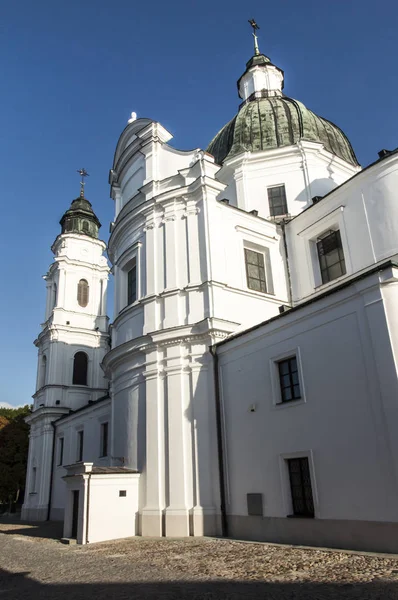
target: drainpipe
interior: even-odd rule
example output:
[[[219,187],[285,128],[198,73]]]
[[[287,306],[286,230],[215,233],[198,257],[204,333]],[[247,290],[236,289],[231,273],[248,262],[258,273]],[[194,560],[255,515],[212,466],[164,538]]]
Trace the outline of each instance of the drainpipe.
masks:
[[[221,414],[221,406],[219,382],[218,357],[215,346],[210,346],[210,352],[213,358],[215,393],[216,415],[217,440],[218,452],[219,480],[220,478],[220,501],[221,517],[222,533],[223,537],[228,537],[228,523],[226,509],[225,478],[224,460],[223,451],[222,425]]]
[[[91,472],[88,474],[87,485],[87,493],[86,514],[86,521],[85,544],[89,543],[88,539],[89,529],[89,517],[90,497],[90,482],[92,473]]]
[[[51,507],[52,497],[53,475],[54,469],[55,447],[55,438],[56,426],[55,421],[52,421],[51,424],[53,429],[52,452],[51,464],[50,479],[49,489],[48,506],[47,516],[46,520],[49,521],[50,519]]]
[[[290,269],[288,252],[286,234],[286,222],[281,220],[280,224],[282,235],[286,260],[286,267],[288,283],[288,297],[290,306],[292,306],[292,293],[291,276]]]

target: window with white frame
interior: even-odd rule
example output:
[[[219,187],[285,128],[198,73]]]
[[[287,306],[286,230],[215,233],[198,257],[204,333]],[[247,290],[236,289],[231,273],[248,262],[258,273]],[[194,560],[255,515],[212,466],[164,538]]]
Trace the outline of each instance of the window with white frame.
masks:
[[[298,364],[296,354],[278,361],[277,362],[280,390],[280,397],[282,403],[301,399],[301,391],[299,377]]]
[[[268,248],[259,246],[250,242],[244,242],[244,252],[246,279],[247,288],[254,291],[270,294],[274,294],[272,272],[271,268],[270,253]]]
[[[310,471],[309,461],[308,457],[297,457],[286,459],[287,466],[288,470],[293,514],[288,516],[307,517],[314,517],[314,506],[313,495]]]
[[[137,299],[137,270],[136,259],[134,258],[128,266],[127,269],[127,305],[134,303]]]
[[[63,464],[64,444],[64,438],[62,437],[61,436],[58,440],[58,466],[64,465]]]
[[[108,444],[109,426],[108,422],[105,422],[101,424],[100,440],[100,457],[107,457],[108,455]]]
[[[280,185],[267,188],[269,206],[270,216],[272,217],[283,216],[287,214],[288,212],[286,196],[285,185]]]
[[[140,260],[141,252],[142,242],[138,241],[125,251],[119,259],[117,266],[120,277],[118,277],[117,296],[117,309],[120,311],[127,307],[135,304],[142,294],[142,273],[140,272],[141,258]]]
[[[316,244],[322,281],[323,285],[346,274],[346,267],[340,232],[338,229],[336,230],[330,230],[317,237]]]
[[[77,462],[82,462],[83,460],[84,437],[84,431],[80,429],[77,433]]]

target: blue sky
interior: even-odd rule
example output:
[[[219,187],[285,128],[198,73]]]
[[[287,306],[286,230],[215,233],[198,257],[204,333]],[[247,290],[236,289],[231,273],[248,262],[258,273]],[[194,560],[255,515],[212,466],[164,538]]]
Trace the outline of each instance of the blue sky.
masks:
[[[42,279],[52,259],[50,247],[59,231],[59,219],[79,190],[77,169],[83,166],[91,173],[85,191],[103,224],[102,238],[106,240],[113,211],[107,180],[117,140],[131,112],[160,121],[174,136],[173,145],[183,149],[206,146],[215,133],[235,114],[239,102],[235,85],[253,51],[248,19],[254,16],[261,28],[259,32],[260,50],[285,71],[285,93],[305,103],[310,109],[338,124],[349,137],[363,166],[376,159],[378,150],[398,146],[396,100],[398,89],[396,62],[397,46],[398,4],[393,0],[378,3],[370,0],[286,0],[275,2],[184,0],[141,2],[129,0],[36,0],[16,0],[3,4],[0,29],[0,57],[2,77],[0,124],[0,162],[2,175],[0,248],[2,259],[0,306],[2,320],[1,401],[16,405],[30,402],[36,375],[36,349],[32,343],[39,332],[44,313],[45,285]]]

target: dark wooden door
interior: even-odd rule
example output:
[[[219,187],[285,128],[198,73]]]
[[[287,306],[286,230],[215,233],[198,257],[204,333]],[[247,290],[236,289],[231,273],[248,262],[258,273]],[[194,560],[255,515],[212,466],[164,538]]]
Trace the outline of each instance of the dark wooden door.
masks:
[[[73,494],[73,502],[72,523],[72,527],[71,538],[77,538],[78,521],[79,507],[79,491],[74,489]]]

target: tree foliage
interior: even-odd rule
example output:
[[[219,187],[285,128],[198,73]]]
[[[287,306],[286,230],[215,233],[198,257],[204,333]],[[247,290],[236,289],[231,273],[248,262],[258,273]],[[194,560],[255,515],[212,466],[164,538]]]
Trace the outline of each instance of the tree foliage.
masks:
[[[23,407],[14,409],[10,408],[0,408],[0,503],[8,503],[17,501],[20,494],[24,489],[25,485],[28,450],[29,438],[29,426],[25,423],[24,419],[31,411],[30,405],[27,405]]]

